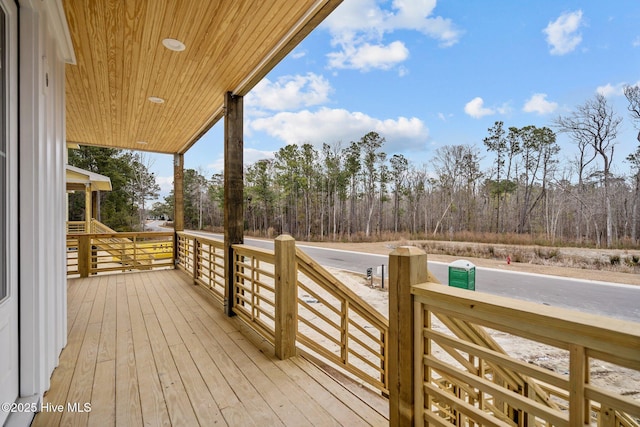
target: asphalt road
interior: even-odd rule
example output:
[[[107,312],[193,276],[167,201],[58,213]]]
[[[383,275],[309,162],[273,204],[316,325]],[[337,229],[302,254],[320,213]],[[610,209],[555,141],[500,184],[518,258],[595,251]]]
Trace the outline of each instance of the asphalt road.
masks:
[[[636,286],[532,274],[476,267],[476,291],[530,301],[547,305],[572,309],[640,323],[640,287]],[[387,274],[388,257],[386,256],[308,246],[297,245],[322,265],[363,274],[371,267],[376,275],[379,266],[384,265]],[[448,265],[444,263],[428,262],[429,270],[443,283],[448,283]],[[273,249],[272,241],[245,239],[246,243],[254,246]],[[221,238],[221,236],[190,231],[194,233]]]

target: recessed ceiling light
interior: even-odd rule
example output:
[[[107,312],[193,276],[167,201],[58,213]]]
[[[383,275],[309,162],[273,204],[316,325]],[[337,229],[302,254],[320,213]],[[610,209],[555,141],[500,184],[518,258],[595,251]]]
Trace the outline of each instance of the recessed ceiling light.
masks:
[[[153,103],[160,104],[164,103],[166,101],[162,98],[153,96],[150,96],[148,99],[149,101]]]
[[[168,38],[166,38],[162,40],[162,44],[168,49],[174,51],[181,51],[185,50],[186,46],[180,41],[176,39]]]
[[[149,143],[145,141],[137,141],[137,144],[143,145],[147,145]]]

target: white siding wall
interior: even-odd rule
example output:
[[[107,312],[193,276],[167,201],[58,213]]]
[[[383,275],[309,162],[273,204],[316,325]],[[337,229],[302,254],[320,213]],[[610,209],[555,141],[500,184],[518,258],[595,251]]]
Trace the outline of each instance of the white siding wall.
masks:
[[[51,14],[50,4],[56,0],[20,2],[20,5],[20,131],[20,199],[19,203],[20,213],[20,302],[20,396],[40,396],[49,388],[51,375],[58,362],[59,353],[66,344],[66,312],[65,221],[66,217],[65,160],[66,145],[64,115],[64,62],[62,58],[59,38],[54,33],[59,15]]]

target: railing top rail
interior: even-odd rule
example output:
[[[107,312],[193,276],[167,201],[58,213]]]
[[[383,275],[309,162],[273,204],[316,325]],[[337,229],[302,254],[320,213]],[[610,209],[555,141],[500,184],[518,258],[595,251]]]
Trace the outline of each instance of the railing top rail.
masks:
[[[454,288],[432,283],[424,283],[412,287],[411,293],[422,303],[428,307],[432,307],[466,320],[481,323],[489,327],[516,334],[565,349],[570,345],[576,345],[595,351],[598,357],[609,356],[609,360],[640,370],[640,324],[633,322],[590,314],[557,307],[552,307],[520,300]]]
[[[77,238],[81,237],[86,236],[97,238],[106,238],[119,237],[124,238],[136,236],[149,237],[166,237],[173,236],[174,232],[160,231],[150,231],[148,232],[125,232],[103,233],[71,233],[67,234],[67,238]]]
[[[259,248],[244,244],[235,244],[231,246],[234,250],[239,252],[243,254],[254,255],[265,257],[271,259],[271,257],[275,257],[275,253],[274,250],[265,249],[263,248]]]
[[[186,237],[196,239],[200,242],[212,245],[223,245],[223,240],[212,237],[206,237],[201,235],[183,231],[179,231],[175,233],[180,237]]]

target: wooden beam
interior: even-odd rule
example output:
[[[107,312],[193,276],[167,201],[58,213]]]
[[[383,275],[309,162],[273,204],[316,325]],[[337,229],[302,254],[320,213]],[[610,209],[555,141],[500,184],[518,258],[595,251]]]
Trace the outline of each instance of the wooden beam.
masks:
[[[289,235],[281,235],[274,240],[275,252],[275,356],[282,360],[287,359],[296,355],[297,304],[297,273],[295,239]]]
[[[85,232],[90,233],[91,228],[92,208],[92,193],[90,184],[86,184],[85,187]]]
[[[414,306],[412,302],[411,286],[427,281],[427,254],[419,248],[406,246],[402,246],[395,249],[389,256],[389,396],[390,426],[413,426],[415,417],[414,402],[414,375],[413,371],[414,335]]]
[[[99,220],[97,221],[101,221],[101,209],[100,190],[99,190],[92,192],[92,218]]]
[[[84,191],[85,189],[85,184],[83,183],[67,183],[66,186],[67,191],[69,192],[80,191]]]
[[[184,154],[174,154],[174,215],[173,219],[174,225],[174,229],[176,232],[184,230],[184,158]]]
[[[225,286],[224,311],[229,316],[233,316],[233,301],[234,261],[232,245],[243,243],[244,220],[243,213],[243,97],[234,95],[229,91],[225,95],[224,146],[224,235],[225,257]]]

